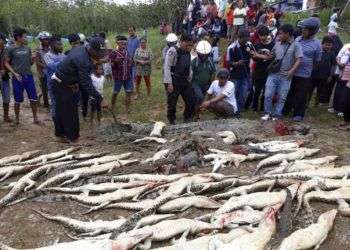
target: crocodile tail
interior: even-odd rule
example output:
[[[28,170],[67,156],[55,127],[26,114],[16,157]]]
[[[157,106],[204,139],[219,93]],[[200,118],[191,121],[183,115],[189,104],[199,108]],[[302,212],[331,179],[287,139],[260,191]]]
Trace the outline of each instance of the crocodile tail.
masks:
[[[48,220],[52,220],[53,218],[54,217],[46,213],[39,210],[32,209],[33,211],[43,217]]]
[[[46,202],[46,200],[53,201],[64,201],[68,200],[68,199],[67,195],[57,195],[55,191],[48,190],[42,189],[32,190],[23,194],[21,197],[10,204],[8,205],[13,205],[21,202],[26,200],[33,199],[37,199],[38,201],[42,200],[39,198],[43,198]]]

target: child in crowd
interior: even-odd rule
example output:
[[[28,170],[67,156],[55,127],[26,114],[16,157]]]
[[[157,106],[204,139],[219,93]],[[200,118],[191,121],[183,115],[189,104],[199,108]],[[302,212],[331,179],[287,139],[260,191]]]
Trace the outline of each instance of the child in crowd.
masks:
[[[309,95],[309,102],[311,98],[314,90],[316,87],[317,91],[315,105],[321,104],[325,104],[329,103],[330,98],[333,87],[332,84],[332,78],[334,74],[336,63],[336,56],[332,51],[333,43],[333,39],[329,36],[325,36],[322,41],[322,58],[320,62],[316,64],[313,70],[311,80],[311,87]]]
[[[95,64],[93,73],[91,76],[92,83],[97,92],[99,92],[103,97],[103,87],[105,82],[105,78],[103,68],[103,66],[99,64]],[[93,125],[95,115],[96,113],[97,120],[97,124],[99,125],[101,121],[101,103],[94,102],[90,102],[91,109],[90,118],[90,123],[92,127]]]

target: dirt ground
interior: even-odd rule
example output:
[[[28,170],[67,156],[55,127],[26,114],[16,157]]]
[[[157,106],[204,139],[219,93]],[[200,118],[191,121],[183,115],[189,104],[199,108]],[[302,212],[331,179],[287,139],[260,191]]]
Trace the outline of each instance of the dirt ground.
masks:
[[[50,245],[57,241],[69,241],[65,228],[57,224],[49,222],[38,215],[32,210],[42,210],[52,214],[58,214],[78,219],[91,220],[101,219],[110,220],[114,219],[118,216],[128,216],[128,212],[121,210],[104,210],[88,215],[80,215],[87,209],[72,202],[35,202],[29,201],[12,206],[4,210],[0,215],[0,241],[13,247],[22,249]],[[44,152],[53,152],[69,146],[56,142],[53,133],[53,129],[48,112],[41,110],[40,115],[43,125],[34,125],[28,107],[26,107],[21,119],[21,123],[17,128],[11,125],[0,123],[0,157],[32,150],[40,149]],[[350,133],[342,132],[334,128],[333,124],[329,124],[312,128],[312,131],[315,135],[314,139],[309,147],[321,148],[321,156],[336,154],[341,157],[339,165],[350,165]],[[334,228],[320,249],[325,250],[329,249],[340,250],[350,249],[350,219],[338,215],[335,222]],[[82,152],[94,152],[109,151],[113,153],[127,152],[128,148],[123,145],[98,141],[95,132],[82,122],[81,142],[84,146]],[[308,225],[315,220],[320,213],[334,207],[336,205],[312,202],[316,217],[311,218],[303,212],[293,220],[291,232],[297,229]],[[238,169],[233,168],[225,169],[222,173],[231,174],[242,174],[246,175],[252,172],[253,166],[243,163]],[[208,212],[196,209],[190,209],[178,215],[181,217],[193,218]],[[195,170],[191,172],[207,172],[212,169],[203,169]],[[276,234],[274,243],[279,241],[280,234]],[[7,192],[0,190],[0,198]],[[110,123],[110,119],[106,118],[103,123]],[[140,168],[140,172],[145,170]]]

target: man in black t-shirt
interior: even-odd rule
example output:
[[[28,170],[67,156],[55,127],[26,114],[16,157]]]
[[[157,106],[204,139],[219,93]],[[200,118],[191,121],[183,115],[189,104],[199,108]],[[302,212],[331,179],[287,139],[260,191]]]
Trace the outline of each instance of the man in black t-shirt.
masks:
[[[265,86],[268,75],[268,69],[267,71],[268,66],[271,62],[271,60],[263,60],[255,57],[253,52],[253,58],[255,62],[255,69],[252,77],[254,89],[253,99],[253,103],[252,107],[254,112],[262,111],[264,106],[264,94]],[[257,44],[255,46],[256,53],[262,54],[269,55],[275,43],[272,40],[268,27],[262,25],[258,27],[257,32],[260,42]],[[259,105],[260,102],[260,107]]]
[[[315,105],[321,104],[325,104],[329,103],[333,87],[332,80],[335,71],[336,61],[336,56],[332,50],[333,45],[334,43],[333,38],[329,36],[325,36],[322,41],[322,58],[320,62],[316,64],[313,70],[311,78],[311,86],[309,94],[309,103],[315,88],[317,88],[317,93],[316,98]]]

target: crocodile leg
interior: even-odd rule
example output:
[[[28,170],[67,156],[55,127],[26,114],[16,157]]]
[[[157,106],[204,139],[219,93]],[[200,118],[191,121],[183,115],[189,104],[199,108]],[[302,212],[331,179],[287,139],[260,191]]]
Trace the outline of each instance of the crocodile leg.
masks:
[[[4,175],[0,180],[0,182],[4,181],[5,180],[11,176],[12,176],[13,172],[14,171],[10,171]]]
[[[104,202],[106,203],[101,203],[100,205],[92,207],[86,212],[82,213],[82,215],[85,215],[90,213],[94,211],[96,211],[109,205],[111,203],[109,202]]]
[[[137,247],[142,250],[146,250],[150,249],[152,244],[152,240],[150,239],[146,239],[148,240],[145,240],[144,244],[139,244]]]
[[[30,179],[26,180],[26,183],[27,185],[24,189],[25,192],[29,190],[35,186],[36,182]]]

